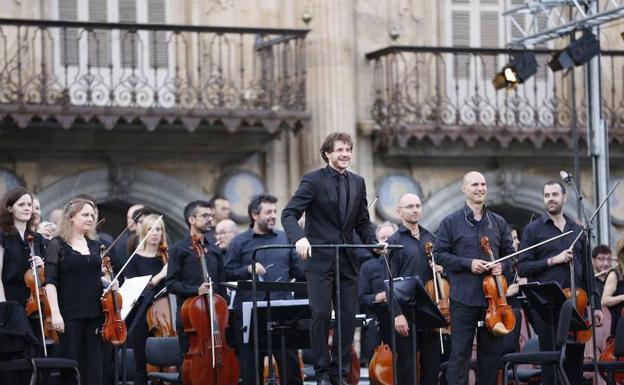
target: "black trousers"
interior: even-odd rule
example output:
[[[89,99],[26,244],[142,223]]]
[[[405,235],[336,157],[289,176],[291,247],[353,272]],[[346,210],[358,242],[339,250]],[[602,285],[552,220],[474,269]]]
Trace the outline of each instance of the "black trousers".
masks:
[[[493,336],[485,327],[477,327],[478,322],[484,319],[485,307],[468,306],[455,301],[451,301],[451,341],[452,349],[447,370],[447,384],[452,385],[468,385],[473,342],[476,328],[477,338],[477,367],[476,384],[483,385],[495,385],[497,380],[502,352],[502,337]]]
[[[566,346],[566,351],[564,363],[564,369],[571,384],[581,384],[583,380],[583,364],[585,344],[568,343]],[[542,314],[548,316],[545,311],[541,313],[534,309],[531,309],[531,319],[535,330],[539,337],[539,345],[541,351],[552,351],[554,348],[554,336],[553,331],[542,318]],[[542,385],[553,385],[560,382],[555,382],[555,373],[553,365],[542,366]]]
[[[419,385],[437,385],[440,367],[440,343],[438,334],[430,331],[421,331],[417,333],[417,343],[420,354],[420,360]],[[396,333],[397,354],[397,372],[399,385],[414,385],[414,369],[418,363],[417,363],[413,353],[412,344],[412,330],[406,338],[397,334]]]
[[[346,378],[351,366],[351,347],[353,342],[355,327],[355,316],[358,306],[358,287],[357,274],[345,255],[340,256],[340,285],[342,349],[342,375],[338,374],[338,360],[337,327],[335,331],[331,357],[329,352],[328,343],[332,305],[332,300],[336,303],[335,274],[334,269],[321,273],[309,271],[305,271],[308,287],[308,292],[311,314],[310,334],[315,373],[317,378],[333,378],[335,383],[339,377]]]
[[[65,332],[61,334],[59,345],[55,347],[55,355],[59,357],[72,359],[78,361],[81,378],[81,384],[86,385],[102,385],[102,340],[100,335],[96,332],[102,325],[103,320],[98,317],[95,318],[90,318],[71,320],[65,320]],[[73,372],[66,371],[61,373],[61,384],[75,384]]]
[[[234,327],[236,331],[236,340],[240,366],[240,373],[242,381],[242,385],[255,385],[255,373],[254,348],[251,336],[248,343],[244,343],[243,333],[242,311],[237,310],[233,313],[235,317]],[[285,352],[286,363],[282,362],[282,356],[278,346],[273,345],[273,356],[276,361],[279,373],[275,373],[281,378],[283,365],[285,365],[286,373],[287,385],[303,385],[303,380],[299,366],[297,349],[287,349]],[[263,345],[259,352],[259,372],[260,384],[263,384],[262,379],[263,361],[267,354]],[[283,379],[280,383],[284,384]]]

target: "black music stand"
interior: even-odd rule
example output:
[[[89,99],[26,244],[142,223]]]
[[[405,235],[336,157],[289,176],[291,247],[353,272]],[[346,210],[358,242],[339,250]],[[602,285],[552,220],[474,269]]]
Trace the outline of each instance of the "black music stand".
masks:
[[[400,305],[404,314],[411,314],[411,323],[412,349],[413,357],[417,356],[418,347],[417,332],[420,330],[428,330],[447,327],[448,325],[444,317],[439,310],[437,306],[429,296],[426,291],[419,276],[399,277],[393,279],[393,289],[394,295],[390,298],[394,298],[393,302],[394,306]],[[418,365],[413,365],[414,384],[418,385],[419,381],[418,376],[419,376]],[[389,280],[385,280],[386,290],[389,291],[390,284]],[[394,333],[394,329],[389,332]]]
[[[540,282],[533,282],[518,286],[520,290],[525,296],[528,304],[537,308],[547,310],[548,315],[538,312],[543,321],[551,328],[551,334],[553,339],[552,344],[554,347],[555,343],[554,339],[556,332],[557,322],[560,310],[563,304],[567,299],[560,286],[554,282],[538,283]],[[574,331],[586,330],[589,329],[582,316],[575,309],[572,314],[570,329]]]
[[[252,322],[251,332],[254,336],[254,354],[257,358],[259,351],[260,337],[266,338],[269,374],[266,383],[269,384],[277,384],[278,382],[273,371],[273,333],[276,329],[280,331],[280,339],[279,341],[282,359],[282,384],[287,384],[286,371],[286,360],[285,356],[286,344],[286,331],[293,332],[295,328],[297,321],[303,318],[310,318],[310,310],[308,304],[283,307],[274,307],[272,310],[270,295],[271,292],[286,292],[307,293],[307,283],[303,282],[292,282],[258,281],[255,284],[256,290],[265,292],[266,308],[256,306],[258,321],[262,321],[266,322],[265,334],[261,335],[261,328],[255,329]],[[237,282],[236,287],[237,290],[253,290],[253,284],[251,280],[242,280]],[[309,335],[308,333],[307,340],[309,343]]]

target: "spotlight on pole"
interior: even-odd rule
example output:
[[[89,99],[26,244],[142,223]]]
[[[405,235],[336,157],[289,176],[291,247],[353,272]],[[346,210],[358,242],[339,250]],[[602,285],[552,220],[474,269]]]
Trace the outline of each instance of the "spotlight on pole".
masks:
[[[597,37],[591,33],[586,33],[579,39],[574,41],[565,49],[556,53],[551,59],[548,64],[551,69],[556,72],[557,71],[585,64],[592,58],[600,53],[600,43]]]
[[[537,61],[534,53],[525,52],[515,56],[502,70],[502,71],[495,75],[492,82],[496,90],[500,89],[513,87],[520,83],[523,83],[537,72]]]

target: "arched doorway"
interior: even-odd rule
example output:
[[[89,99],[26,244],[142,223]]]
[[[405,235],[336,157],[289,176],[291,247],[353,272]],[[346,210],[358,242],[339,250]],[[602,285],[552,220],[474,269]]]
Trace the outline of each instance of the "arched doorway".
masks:
[[[126,168],[122,171],[99,168],[63,178],[47,187],[38,193],[42,203],[42,214],[45,219],[54,208],[63,208],[71,197],[81,194],[91,195],[97,202],[101,210],[100,217],[106,218],[106,224],[103,229],[115,237],[125,226],[126,209],[133,203],[142,203],[148,208],[164,215],[165,220],[170,239],[174,242],[185,236],[187,228],[183,218],[183,209],[188,202],[199,199],[207,199],[207,197],[192,187],[173,177],[158,172],[142,170],[133,168]]]

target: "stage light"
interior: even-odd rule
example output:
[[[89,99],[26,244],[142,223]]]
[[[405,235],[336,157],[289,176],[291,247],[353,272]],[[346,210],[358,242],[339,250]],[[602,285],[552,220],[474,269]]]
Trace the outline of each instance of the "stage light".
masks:
[[[511,87],[524,82],[537,72],[537,61],[534,53],[526,52],[516,56],[493,78],[492,83],[497,90],[499,89]]]
[[[579,39],[574,41],[565,49],[556,53],[551,59],[548,64],[551,69],[556,72],[557,71],[585,64],[592,58],[600,53],[600,43],[597,37],[590,33],[586,33]]]

